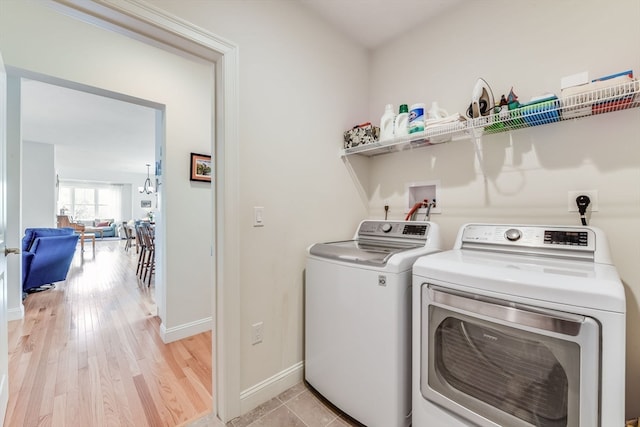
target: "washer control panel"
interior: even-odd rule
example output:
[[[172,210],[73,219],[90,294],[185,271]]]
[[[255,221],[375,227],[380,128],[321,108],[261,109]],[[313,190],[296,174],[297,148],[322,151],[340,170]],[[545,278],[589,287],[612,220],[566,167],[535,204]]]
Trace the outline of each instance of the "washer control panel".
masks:
[[[548,226],[469,224],[463,228],[461,239],[462,245],[466,244],[481,245],[497,245],[509,247],[534,248],[556,248],[565,250],[588,251],[594,252],[595,248],[595,234],[593,230],[587,227],[560,227]]]
[[[357,234],[359,238],[384,238],[417,239],[426,240],[428,235],[429,227],[429,223],[425,221],[381,221],[369,220],[361,223]]]

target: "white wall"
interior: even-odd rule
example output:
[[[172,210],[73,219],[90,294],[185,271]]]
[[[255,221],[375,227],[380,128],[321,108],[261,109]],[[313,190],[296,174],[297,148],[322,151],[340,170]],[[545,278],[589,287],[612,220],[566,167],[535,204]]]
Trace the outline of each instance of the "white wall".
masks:
[[[211,328],[211,241],[209,232],[211,220],[210,191],[206,188],[196,188],[189,183],[189,152],[209,152],[212,138],[210,130],[212,73],[207,65],[148,45],[76,20],[53,11],[43,2],[0,2],[0,46],[6,65],[24,69],[152,101],[152,108],[160,104],[166,106],[164,158],[163,163],[164,180],[163,197],[165,204],[159,217],[159,235],[164,236],[158,252],[165,252],[164,258],[165,271],[158,271],[156,279],[156,295],[159,306],[163,332],[169,337],[180,333]]]
[[[170,1],[153,1],[156,5],[239,45],[240,71],[240,169],[241,271],[241,388],[245,391],[301,362],[303,358],[303,278],[306,247],[314,242],[351,237],[360,219],[366,216],[367,202],[351,179],[349,170],[338,156],[343,130],[363,121],[367,115],[367,53],[337,33],[297,2],[281,0],[268,2],[256,1],[177,2]],[[251,324],[264,321],[264,342],[251,346]],[[253,206],[263,206],[265,210],[265,227],[252,228]],[[243,403],[243,410],[248,409],[252,404]]]
[[[22,203],[22,223],[23,229],[35,227],[56,227],[56,182],[54,150],[53,145],[31,142],[23,142],[22,177],[23,188]]]
[[[468,221],[490,221],[518,223],[580,224],[578,216],[567,211],[567,191],[597,189],[599,193],[599,211],[592,214],[589,224],[602,228],[608,236],[613,257],[626,288],[627,302],[627,417],[640,416],[640,337],[637,332],[640,321],[640,272],[638,265],[640,249],[640,109],[630,110],[484,137],[483,150],[486,182],[481,175],[472,143],[466,140],[373,158],[370,162],[370,216],[382,217],[384,200],[390,201],[392,217],[401,219],[405,212],[405,182],[440,180],[442,185],[439,203],[443,214],[431,217],[443,227],[445,246],[451,246],[459,226]],[[513,87],[521,102],[546,92],[559,93],[561,77],[585,70],[594,78],[629,69],[640,74],[640,24],[640,1],[622,0],[612,2],[579,0],[522,2],[488,0],[481,2],[468,2],[374,51],[372,59],[370,116],[381,117],[385,103],[437,102],[451,113],[466,111],[476,79],[482,77],[490,84],[497,99]],[[416,55],[416,45],[424,54]]]

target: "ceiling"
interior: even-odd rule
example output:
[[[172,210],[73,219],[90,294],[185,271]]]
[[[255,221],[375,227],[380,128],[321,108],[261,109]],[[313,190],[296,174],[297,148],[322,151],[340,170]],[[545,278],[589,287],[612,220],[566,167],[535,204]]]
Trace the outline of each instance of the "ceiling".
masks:
[[[68,168],[102,170],[146,174],[146,164],[155,165],[155,109],[149,108],[118,100],[32,80],[22,79],[22,137],[25,141],[55,144],[56,168],[64,176],[63,171]]]
[[[461,2],[463,0],[299,0],[351,38],[369,49],[375,48],[412,28],[432,19],[447,9]]]
[[[56,144],[56,167],[60,172],[67,168],[85,168],[145,174],[147,162],[153,165],[155,160],[155,110],[150,108],[75,90],[31,80],[23,80],[22,95],[22,128],[24,141]],[[298,0],[346,35],[365,47],[372,49],[394,38],[404,32],[431,19],[462,0]]]

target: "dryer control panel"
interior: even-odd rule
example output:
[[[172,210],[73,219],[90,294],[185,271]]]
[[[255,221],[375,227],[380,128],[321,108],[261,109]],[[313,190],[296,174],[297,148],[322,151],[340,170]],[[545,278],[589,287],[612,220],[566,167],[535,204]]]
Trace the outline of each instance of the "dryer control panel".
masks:
[[[559,245],[582,246],[588,246],[589,240],[589,233],[586,231],[577,231],[555,230],[545,230],[544,235],[544,244]]]
[[[533,225],[520,225],[468,224],[461,229],[457,245],[462,248],[520,253],[545,254],[552,256],[573,257],[587,259],[592,259],[598,242],[596,238],[597,230],[590,227],[572,227]]]

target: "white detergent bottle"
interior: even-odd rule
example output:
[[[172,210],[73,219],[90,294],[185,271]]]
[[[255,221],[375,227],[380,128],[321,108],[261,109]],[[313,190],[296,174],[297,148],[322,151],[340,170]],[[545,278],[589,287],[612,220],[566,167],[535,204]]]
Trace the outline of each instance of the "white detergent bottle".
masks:
[[[391,140],[394,136],[394,125],[395,115],[394,110],[392,104],[386,104],[385,111],[381,118],[380,127],[380,141]]]
[[[408,123],[409,119],[408,106],[407,104],[401,104],[399,109],[399,113],[396,117],[394,123],[394,137],[403,137],[408,135]]]

